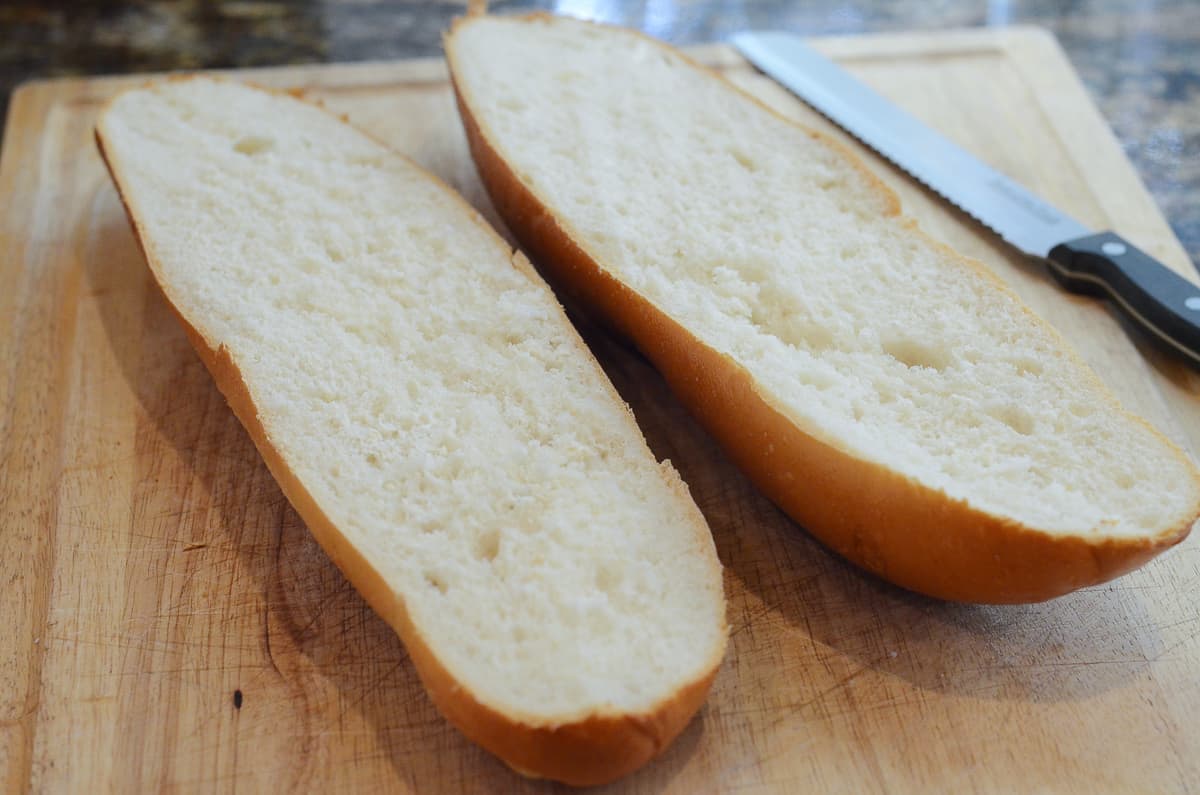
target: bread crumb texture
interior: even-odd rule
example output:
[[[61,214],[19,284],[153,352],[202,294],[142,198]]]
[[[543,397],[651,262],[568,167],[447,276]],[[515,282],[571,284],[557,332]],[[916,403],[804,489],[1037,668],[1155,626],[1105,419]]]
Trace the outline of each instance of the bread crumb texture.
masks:
[[[913,229],[866,173],[817,136],[773,114],[662,46],[636,34],[561,18],[538,20],[488,17],[463,26],[455,33],[456,76],[496,150],[596,262],[713,348],[735,359],[755,380],[764,399],[812,435],[858,458],[877,463],[987,512],[1059,535],[1139,536],[1178,526],[1197,505],[1197,485],[1188,462],[1149,427],[1129,416],[1055,333],[992,279]]]
[[[512,266],[510,250],[460,200],[413,165],[314,106],[233,83],[194,79],[126,93],[107,111],[100,130],[168,298],[214,348],[225,346],[243,374],[269,440],[338,529],[404,600],[418,632],[444,667],[481,703],[549,726],[581,715],[642,712],[713,669],[724,643],[724,606],[719,569],[705,523],[673,469],[654,460],[634,422],[543,284]]]

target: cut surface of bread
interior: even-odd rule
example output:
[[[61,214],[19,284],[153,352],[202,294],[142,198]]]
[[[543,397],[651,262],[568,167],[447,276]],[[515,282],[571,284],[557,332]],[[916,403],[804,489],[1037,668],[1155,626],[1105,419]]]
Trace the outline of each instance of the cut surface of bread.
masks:
[[[446,46],[464,120],[479,170],[505,220],[549,276],[605,315],[652,358],[683,399],[767,494],[831,547],[900,585],[944,598],[999,602],[1040,600],[1117,575],[1185,537],[1200,510],[1198,475],[1184,454],[1142,421],[1127,413],[1065,342],[990,273],[926,236],[900,212],[897,198],[843,148],[773,112],[673,50],[640,34],[564,18],[473,16],[457,23]]]
[[[232,82],[196,78],[163,82],[122,94],[104,111],[96,134],[158,283],[292,502],[331,556],[403,639],[437,705],[470,737],[525,773],[588,785],[620,776],[660,752],[699,708],[722,656],[726,635],[721,574],[707,525],[670,464],[656,462],[627,409],[539,277],[457,195],[410,162],[315,105]]]

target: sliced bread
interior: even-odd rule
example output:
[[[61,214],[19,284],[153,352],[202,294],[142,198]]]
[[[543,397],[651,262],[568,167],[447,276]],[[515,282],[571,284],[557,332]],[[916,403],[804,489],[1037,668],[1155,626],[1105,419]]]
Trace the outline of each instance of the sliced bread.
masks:
[[[1127,572],[1185,537],[1200,512],[1200,482],[1189,458],[1146,423],[1126,412],[1065,341],[984,268],[929,238],[900,212],[898,199],[845,148],[779,115],[666,45],[632,32],[544,14],[509,18],[475,15],[457,22],[445,42],[462,118],[479,172],[503,218],[544,273],[635,341],[686,404],[763,491],[824,543],[856,563],[903,587],[945,599],[1000,603],[1043,600]]]
[[[378,613],[398,631],[437,707],[465,734],[522,773],[583,785],[611,780],[647,762],[677,735],[701,705],[724,652],[726,631],[721,573],[707,525],[672,466],[654,460],[634,420],[544,283],[460,197],[423,170],[314,104],[232,82],[193,78],[159,83],[119,95],[102,114],[96,135],[157,283],[280,485],[322,546]]]

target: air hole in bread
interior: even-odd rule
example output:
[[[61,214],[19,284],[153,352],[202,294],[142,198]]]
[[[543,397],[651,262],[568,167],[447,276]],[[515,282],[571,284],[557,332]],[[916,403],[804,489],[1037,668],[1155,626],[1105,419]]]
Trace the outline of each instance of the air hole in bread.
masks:
[[[423,574],[426,584],[435,589],[444,595],[448,590],[448,585],[444,579],[439,575],[430,571],[425,571]]]
[[[1019,375],[1030,375],[1039,376],[1043,374],[1044,370],[1042,363],[1030,358],[1017,359],[1014,363],[1015,367]]]
[[[595,581],[596,587],[605,592],[611,594],[619,585],[622,579],[621,574],[621,570],[617,566],[607,563],[603,563],[596,569]]]
[[[1030,435],[1035,431],[1036,421],[1032,414],[1022,407],[1014,404],[1007,404],[990,408],[988,413],[996,419],[1008,426],[1018,434],[1026,436]]]
[[[810,320],[801,324],[796,330],[797,335],[803,339],[809,352],[817,352],[834,347],[834,334],[830,329]]]
[[[274,141],[268,137],[251,135],[239,138],[234,144],[233,148],[240,153],[248,155],[257,155],[271,150],[274,146]]]
[[[743,150],[736,148],[732,148],[728,152],[740,166],[748,172],[752,173],[758,171],[759,167],[756,161],[747,153]]]
[[[948,350],[942,347],[908,337],[891,337],[883,339],[882,344],[884,352],[909,368],[925,368],[941,371],[950,365],[952,358]]]
[[[837,385],[837,381],[833,375],[827,371],[814,369],[799,372],[798,377],[801,383],[812,386],[820,390],[831,389]]]
[[[480,534],[475,540],[474,551],[475,557],[479,560],[487,562],[491,562],[495,560],[499,554],[501,545],[501,534],[499,530],[491,529]]]
[[[764,301],[755,301],[749,308],[751,322],[760,329],[774,336],[782,342],[794,348],[811,352],[819,352],[833,347],[835,342],[834,332],[808,315],[798,313],[783,315],[778,305]]]

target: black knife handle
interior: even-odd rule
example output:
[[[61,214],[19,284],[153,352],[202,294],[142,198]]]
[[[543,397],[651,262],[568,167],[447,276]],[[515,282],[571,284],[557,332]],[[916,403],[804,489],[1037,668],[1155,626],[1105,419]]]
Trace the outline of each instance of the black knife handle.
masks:
[[[1190,358],[1194,364],[1200,364],[1200,288],[1180,276],[1115,233],[1104,232],[1064,242],[1054,247],[1048,257],[1051,272],[1058,282],[1071,291],[1109,297],[1126,315],[1160,342]]]

